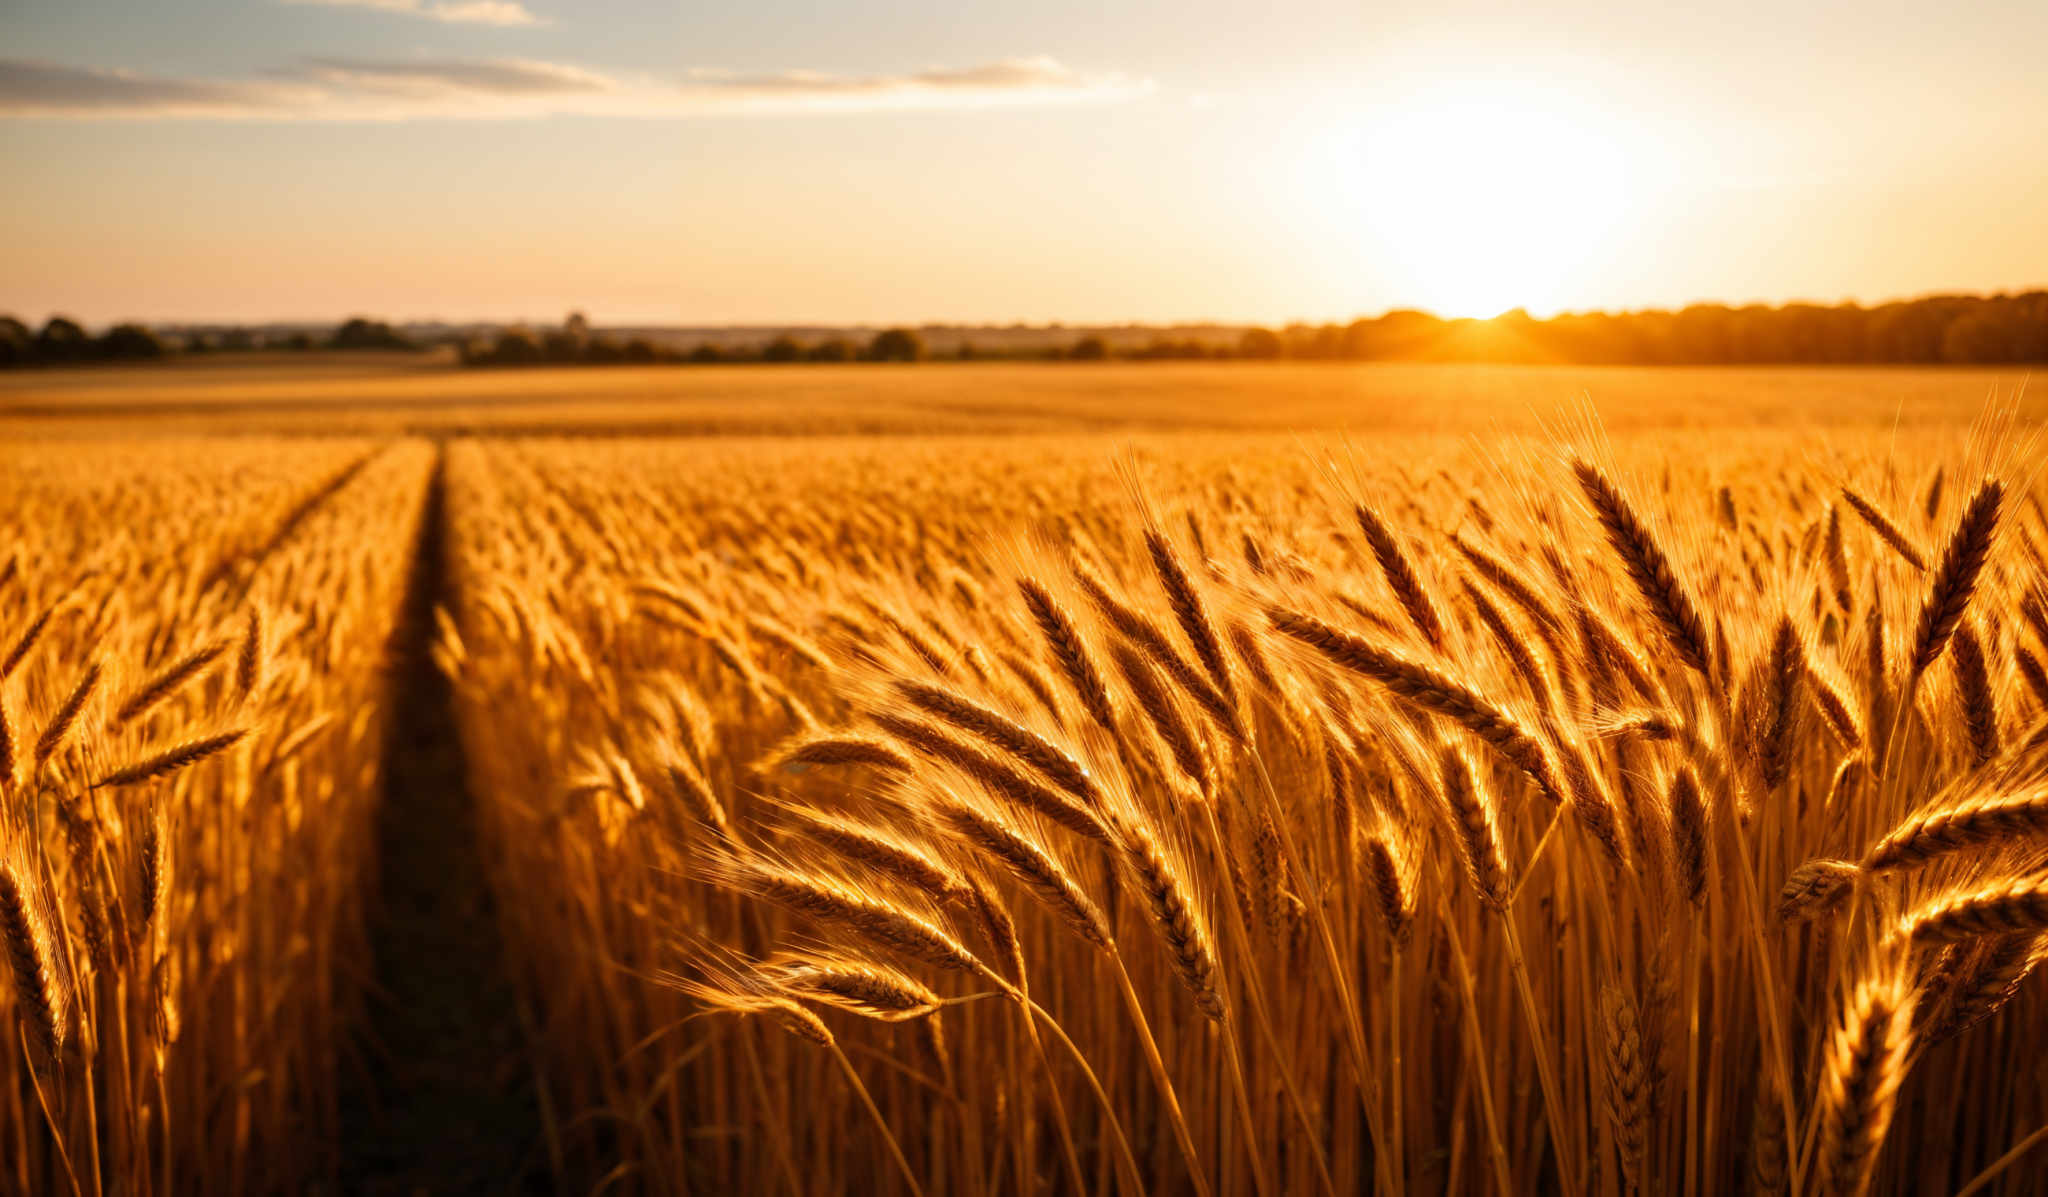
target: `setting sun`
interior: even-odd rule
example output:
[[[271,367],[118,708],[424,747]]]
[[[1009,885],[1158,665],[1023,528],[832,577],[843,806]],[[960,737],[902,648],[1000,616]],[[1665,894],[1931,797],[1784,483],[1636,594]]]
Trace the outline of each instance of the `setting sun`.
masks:
[[[1574,288],[1595,274],[1616,245],[1619,227],[1635,211],[1642,188],[1640,156],[1629,152],[1624,125],[1572,96],[1483,82],[1448,84],[1415,94],[1375,115],[1356,139],[1345,182],[1390,272],[1399,272],[1417,304],[1445,315],[1489,317],[1519,306],[1542,314],[1565,306]]]

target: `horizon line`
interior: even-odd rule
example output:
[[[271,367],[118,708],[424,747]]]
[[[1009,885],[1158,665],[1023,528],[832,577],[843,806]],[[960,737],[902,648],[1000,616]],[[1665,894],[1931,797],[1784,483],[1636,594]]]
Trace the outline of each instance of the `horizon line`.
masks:
[[[570,304],[557,319],[582,313],[592,328],[701,331],[858,330],[898,327],[917,329],[1077,330],[1120,329],[1341,327],[1400,314],[1419,314],[1445,323],[1497,321],[1518,313],[1532,321],[1545,322],[1563,317],[1609,316],[1618,317],[1680,312],[1701,308],[1739,311],[1758,307],[1774,310],[1797,307],[1867,310],[1940,299],[1990,299],[2048,292],[2048,279],[2032,285],[1984,290],[1937,289],[1873,299],[1851,297],[1831,300],[1797,297],[1775,300],[1694,299],[1683,304],[1609,308],[1564,308],[1538,314],[1518,305],[1487,315],[1451,315],[1414,305],[1393,305],[1373,314],[1319,320],[1297,317],[1280,320],[1204,318],[1085,320],[1063,318],[1027,319],[816,320],[701,322],[636,318],[589,317],[587,308]],[[361,318],[401,326],[489,327],[550,326],[549,321],[523,315],[512,318],[386,317],[361,308],[330,317],[276,316],[251,319],[182,317],[84,320],[60,309],[48,309],[39,323],[0,307],[0,317],[12,317],[33,328],[57,318],[70,319],[87,328],[134,324],[163,329],[226,327],[326,327]]]

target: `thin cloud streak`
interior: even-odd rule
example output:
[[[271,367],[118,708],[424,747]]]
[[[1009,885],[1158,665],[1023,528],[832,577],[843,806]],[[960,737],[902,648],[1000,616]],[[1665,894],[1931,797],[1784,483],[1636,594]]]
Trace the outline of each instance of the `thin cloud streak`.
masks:
[[[421,96],[463,94],[516,97],[614,92],[621,85],[603,75],[572,66],[526,59],[461,60],[389,60],[325,56],[306,58],[291,74],[333,89],[387,96]]]
[[[517,0],[441,0],[432,4],[417,0],[283,0],[290,5],[359,8],[424,18],[452,24],[473,24],[507,27],[538,26],[548,23],[528,10]]]
[[[1150,80],[1114,73],[1084,74],[1048,57],[1015,58],[964,68],[936,68],[908,74],[855,76],[803,71],[745,75],[709,69],[692,70],[682,82],[612,76],[575,65],[528,59],[379,59],[321,55],[248,79],[171,78],[35,60],[0,58],[0,119],[48,118],[112,120],[195,119],[295,121],[534,118],[552,116],[603,116],[650,119],[939,110],[1113,102],[1142,96],[1154,88]],[[384,7],[402,0],[369,0]]]

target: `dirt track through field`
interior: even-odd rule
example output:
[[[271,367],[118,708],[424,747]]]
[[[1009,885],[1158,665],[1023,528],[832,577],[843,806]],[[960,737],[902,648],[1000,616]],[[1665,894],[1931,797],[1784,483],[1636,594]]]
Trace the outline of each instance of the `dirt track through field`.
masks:
[[[378,819],[379,882],[372,928],[374,984],[356,1054],[361,1062],[344,1103],[340,1170],[343,1193],[368,1195],[513,1194],[545,1191],[546,1164],[533,1081],[512,986],[504,968],[496,913],[479,854],[450,688],[429,657],[434,605],[444,597],[442,469],[438,462],[426,499],[406,611],[393,643],[391,731],[385,758],[385,792]]]

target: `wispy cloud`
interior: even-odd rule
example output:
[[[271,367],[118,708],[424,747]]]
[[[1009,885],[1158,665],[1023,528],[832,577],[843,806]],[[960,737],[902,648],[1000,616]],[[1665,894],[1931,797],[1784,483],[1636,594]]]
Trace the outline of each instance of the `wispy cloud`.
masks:
[[[1151,90],[1150,81],[1121,74],[1082,73],[1046,57],[1009,59],[973,67],[888,75],[834,75],[803,70],[754,75],[699,68],[678,82],[615,76],[568,64],[526,59],[390,59],[314,57],[250,78],[179,78],[0,57],[0,118],[304,120],[503,119],[571,115],[659,118],[952,109],[1107,102],[1131,98]]]
[[[460,60],[390,60],[341,57],[311,57],[284,74],[297,76],[343,93],[423,97],[467,95],[526,97],[571,94],[599,94],[617,91],[621,85],[606,76],[572,66],[526,59]]]
[[[181,117],[248,115],[266,110],[281,111],[317,100],[314,93],[279,82],[166,78],[125,71],[82,68],[38,60],[0,59],[0,115],[129,118],[140,116]]]
[[[425,0],[283,0],[288,4],[363,8],[424,18],[450,23],[508,26],[533,26],[547,23],[516,0],[436,0],[430,3]]]
[[[1085,78],[1048,56],[1010,59],[965,69],[936,68],[910,74],[852,76],[797,70],[765,74],[741,75],[714,69],[692,70],[689,78],[698,88],[757,99],[799,98],[812,101],[836,97],[949,97],[1044,93],[1084,90],[1101,85],[1105,80]]]

